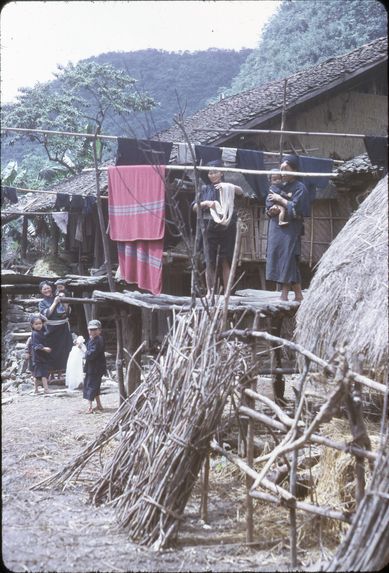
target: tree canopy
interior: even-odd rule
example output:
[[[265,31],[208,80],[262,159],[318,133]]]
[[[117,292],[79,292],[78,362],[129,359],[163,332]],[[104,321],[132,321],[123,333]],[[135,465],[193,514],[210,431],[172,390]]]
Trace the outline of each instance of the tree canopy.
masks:
[[[111,113],[126,120],[136,112],[150,111],[156,105],[152,98],[136,89],[136,81],[123,71],[119,70],[108,64],[101,65],[94,62],[81,62],[76,65],[70,64],[65,67],[58,66],[57,81],[34,85],[34,88],[21,88],[16,104],[4,107],[2,111],[3,125],[20,128],[76,132],[101,133],[102,127]],[[71,172],[78,172],[91,158],[91,150],[90,141],[79,138],[58,136],[47,136],[43,134],[31,133],[28,138],[42,144],[50,161],[58,163]]]
[[[375,39],[387,35],[387,15],[385,7],[379,0],[348,0],[344,2],[340,0],[284,0],[266,24],[257,47],[249,56],[232,82],[230,88],[224,92],[229,96],[280,78],[286,77],[304,68],[312,66],[332,57],[343,54]]]

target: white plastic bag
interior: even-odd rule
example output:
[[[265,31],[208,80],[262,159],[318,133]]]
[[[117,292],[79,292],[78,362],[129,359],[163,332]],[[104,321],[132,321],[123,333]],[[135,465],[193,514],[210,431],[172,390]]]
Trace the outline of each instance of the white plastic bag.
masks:
[[[66,369],[65,381],[65,385],[71,390],[75,390],[79,388],[83,383],[84,378],[83,365],[83,358],[86,351],[85,340],[82,336],[78,336],[72,349],[69,354]]]

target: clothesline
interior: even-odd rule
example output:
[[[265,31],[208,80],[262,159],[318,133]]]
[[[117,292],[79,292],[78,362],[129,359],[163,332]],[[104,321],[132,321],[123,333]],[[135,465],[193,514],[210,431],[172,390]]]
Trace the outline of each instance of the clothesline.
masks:
[[[264,175],[272,175],[277,174],[286,175],[285,171],[278,170],[274,169],[270,170],[253,170],[237,168],[223,167],[217,167],[217,170],[221,172],[228,172],[245,174]],[[169,165],[171,164],[165,166],[167,170],[193,170],[208,171],[215,170],[215,166],[205,166],[183,165]],[[293,171],[293,176],[304,177],[337,177],[338,173],[315,173],[297,172]],[[87,168],[82,171],[87,172],[94,171],[94,168]],[[108,167],[102,167],[98,170],[103,171],[108,170]]]
[[[270,130],[260,129],[238,129],[234,128],[223,130],[225,129],[205,128],[193,128],[193,131],[209,132],[213,132],[226,134],[231,133],[256,134],[280,134],[295,135],[318,136],[330,136],[334,137],[355,138],[364,138],[368,136],[361,134],[353,134],[322,132],[293,131],[291,130],[276,130],[268,129]]]
[[[18,192],[25,193],[29,193],[48,194],[57,195],[58,193],[57,191],[41,190],[35,189],[31,189],[14,187],[15,191]],[[84,191],[91,189],[91,188],[96,186],[94,182],[91,186],[87,187]],[[79,195],[82,196],[86,197],[89,195]],[[75,195],[73,194],[68,194],[71,195]]]
[[[12,131],[24,133],[37,133],[49,135],[61,135],[68,136],[83,137],[93,139],[95,138],[113,140],[117,141],[120,136],[116,136],[101,134],[93,134],[74,132],[47,130],[35,129],[2,127],[1,130],[7,132]],[[273,152],[261,151],[264,155],[273,156],[278,156],[281,154],[278,152]],[[173,142],[173,145],[177,146],[185,142]],[[248,132],[255,133],[257,130],[245,130]],[[201,129],[195,129],[195,131],[205,131],[207,130]],[[342,161],[334,160],[335,163],[343,163]],[[315,147],[311,149],[307,149],[307,151],[314,151]],[[219,130],[209,130],[212,131],[221,131]],[[287,132],[281,132],[284,133],[289,133]]]

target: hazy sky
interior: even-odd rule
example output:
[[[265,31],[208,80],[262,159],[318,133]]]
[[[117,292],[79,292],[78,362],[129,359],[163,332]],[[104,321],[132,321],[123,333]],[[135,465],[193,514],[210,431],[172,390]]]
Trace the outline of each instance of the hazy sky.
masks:
[[[172,51],[187,50],[205,50],[211,47],[237,49],[244,47],[254,48],[257,44],[261,29],[280,3],[276,0],[212,0],[195,0],[157,1],[149,0],[109,1],[17,1],[6,3],[1,12],[1,89],[2,103],[10,101],[16,96],[18,87],[32,86],[36,83],[51,80],[58,64],[75,63],[81,59],[109,51],[131,51],[150,48]]]

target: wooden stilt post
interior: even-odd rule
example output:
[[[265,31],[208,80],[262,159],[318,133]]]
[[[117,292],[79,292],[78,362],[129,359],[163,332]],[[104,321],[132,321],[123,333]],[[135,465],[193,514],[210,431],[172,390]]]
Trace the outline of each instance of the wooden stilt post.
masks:
[[[96,144],[98,134],[96,132],[93,142],[93,151],[96,182],[96,200],[98,216],[102,240],[108,281],[111,292],[115,292],[115,285],[112,273],[112,266],[108,238],[105,229],[105,225],[102,207],[100,183],[100,175],[98,163]],[[117,345],[116,366],[119,390],[119,405],[126,399],[126,394],[124,385],[123,366],[123,339],[120,316],[116,310],[115,314],[115,318]]]
[[[246,543],[252,543],[254,539],[254,516],[253,497],[249,494],[254,481],[247,473],[245,478],[246,484]],[[247,463],[249,467],[253,467],[254,453],[254,419],[250,417],[248,421],[247,430]],[[255,399],[244,394],[247,406],[255,411]],[[256,330],[259,328],[259,313],[256,311],[254,318],[253,325],[253,329]],[[256,360],[256,341],[253,341],[251,345],[252,353],[252,358],[253,364]],[[255,391],[257,390],[256,385],[256,381],[253,379],[250,383],[250,388]]]
[[[28,242],[28,233],[27,235],[28,229],[28,219],[25,215],[23,218],[22,229],[21,251],[21,257],[24,258],[26,257]]]

